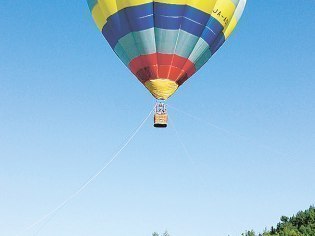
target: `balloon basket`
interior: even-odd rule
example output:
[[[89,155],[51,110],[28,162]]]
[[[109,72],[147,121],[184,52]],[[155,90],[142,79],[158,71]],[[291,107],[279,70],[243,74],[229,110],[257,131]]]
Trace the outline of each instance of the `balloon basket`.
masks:
[[[166,128],[167,126],[168,120],[168,116],[166,106],[163,102],[159,102],[155,105],[154,116],[154,127],[159,128]]]

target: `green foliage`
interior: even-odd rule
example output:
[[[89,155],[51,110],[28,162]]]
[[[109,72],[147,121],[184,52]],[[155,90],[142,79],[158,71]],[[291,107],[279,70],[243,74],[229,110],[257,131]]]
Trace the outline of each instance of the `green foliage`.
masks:
[[[281,217],[279,222],[276,227],[273,227],[269,230],[266,229],[263,233],[257,234],[252,230],[251,231],[247,231],[241,235],[244,236],[315,236],[315,207],[311,206],[308,210],[301,211],[291,217],[283,216]],[[166,230],[161,236],[170,236]],[[160,236],[156,231],[152,236]]]
[[[168,232],[166,230],[163,235],[164,236],[170,236]]]
[[[255,232],[252,230],[250,231],[246,231],[246,233],[243,233],[242,236],[255,236]]]
[[[263,233],[258,235],[261,236],[315,236],[315,207],[311,206],[308,210],[298,212],[297,214],[291,217],[282,216],[280,220],[281,220],[277,225],[277,227],[272,227],[268,232],[267,230]],[[243,236],[256,236],[256,234],[252,231],[248,231],[244,234],[241,235]]]

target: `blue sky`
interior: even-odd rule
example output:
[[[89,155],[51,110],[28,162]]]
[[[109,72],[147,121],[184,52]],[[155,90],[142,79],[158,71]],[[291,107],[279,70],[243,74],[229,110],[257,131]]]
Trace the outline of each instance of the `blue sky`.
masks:
[[[151,118],[132,142],[109,168],[81,194],[58,213],[37,235],[117,236],[126,235],[148,236],[153,232],[168,229],[173,236],[239,235],[247,229],[261,230],[276,223],[281,215],[290,215],[315,203],[314,171],[315,159],[315,54],[315,14],[314,1],[279,0],[275,1],[249,1],[242,20],[231,38],[203,69],[191,79],[170,99],[169,104],[180,110],[186,111],[205,121],[195,120],[170,108],[169,112],[175,126],[193,161],[194,166],[184,151],[173,127],[163,130],[153,129]],[[95,26],[85,1],[28,1],[4,1],[0,7],[1,20],[0,55],[0,235],[14,235],[50,211],[76,190],[115,153],[150,110],[154,102],[151,96],[115,56]],[[205,123],[212,123],[228,131],[224,132]],[[34,235],[34,230],[22,235]]]

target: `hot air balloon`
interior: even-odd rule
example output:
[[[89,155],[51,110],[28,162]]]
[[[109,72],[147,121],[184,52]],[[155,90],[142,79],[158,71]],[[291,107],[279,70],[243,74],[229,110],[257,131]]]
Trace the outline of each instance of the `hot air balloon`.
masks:
[[[205,64],[215,52],[219,49],[234,30],[242,14],[247,0],[87,0],[90,9],[95,22],[98,27],[114,51],[121,60],[158,101],[155,110],[155,127],[167,127],[167,113],[164,101],[174,94],[176,90]]]

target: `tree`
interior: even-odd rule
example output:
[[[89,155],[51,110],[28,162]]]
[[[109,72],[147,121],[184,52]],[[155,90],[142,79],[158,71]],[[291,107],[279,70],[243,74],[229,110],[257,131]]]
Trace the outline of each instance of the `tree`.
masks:
[[[246,231],[246,232],[241,235],[243,236],[255,236],[255,232],[252,230],[250,231]]]

